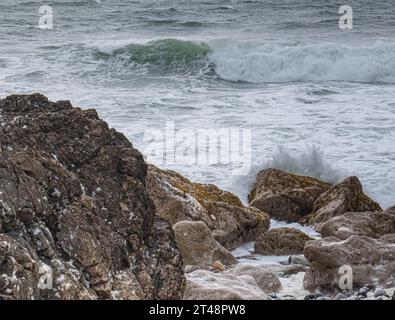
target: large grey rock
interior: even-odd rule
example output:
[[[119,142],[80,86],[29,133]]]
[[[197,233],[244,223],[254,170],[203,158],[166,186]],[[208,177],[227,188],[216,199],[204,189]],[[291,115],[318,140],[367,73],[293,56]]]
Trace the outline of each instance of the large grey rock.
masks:
[[[67,100],[54,103],[39,94],[27,95],[16,95],[0,100],[0,297],[6,299],[138,299],[173,299],[182,297],[185,283],[182,260],[170,224],[155,216],[155,207],[146,189],[146,175],[147,167],[142,156],[122,134],[108,127],[104,121],[100,120],[95,110],[84,110],[73,108]],[[39,288],[40,279],[49,278],[52,272],[53,287],[48,289]]]
[[[360,287],[370,284],[374,284],[378,283],[384,286],[393,286],[395,279],[395,245],[382,239],[373,239],[366,236],[352,236],[342,241],[334,237],[330,237],[319,240],[310,241],[306,245],[304,251],[305,257],[310,261],[311,265],[305,276],[304,284],[307,289],[312,291],[318,289],[327,289],[340,290],[339,280],[342,275],[340,267],[347,266],[351,267],[352,273],[352,280],[353,286]]]
[[[228,265],[237,264],[237,259],[226,249],[213,238],[211,231],[203,221],[179,221],[173,227],[174,233],[183,258],[184,264],[188,265],[205,266],[211,266],[214,262],[219,261],[223,264]]]
[[[264,255],[286,255],[301,254],[307,241],[312,240],[312,238],[298,229],[285,227],[281,228],[275,228],[268,231],[262,234],[255,243],[254,248],[255,252]]]
[[[188,274],[187,284],[184,296],[184,300],[270,300],[270,297],[261,290],[252,276],[248,275],[237,275],[226,273],[215,273],[205,270],[198,270]]]
[[[270,220],[268,215],[257,209],[245,207],[237,196],[229,192],[224,191],[213,185],[209,184],[201,184],[192,182],[176,172],[167,170],[162,170],[152,165],[149,166],[147,183],[150,194],[155,203],[159,215],[173,224],[183,220],[196,221],[203,221],[209,228],[212,232],[215,239],[228,250],[233,250],[244,242],[251,241],[255,241],[259,235],[268,230],[270,225]]]

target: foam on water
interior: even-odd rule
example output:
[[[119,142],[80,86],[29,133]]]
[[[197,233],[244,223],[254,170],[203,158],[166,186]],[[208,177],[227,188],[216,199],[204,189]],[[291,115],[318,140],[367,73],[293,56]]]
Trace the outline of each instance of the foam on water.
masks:
[[[242,81],[254,83],[304,81],[349,81],[374,83],[378,82],[395,83],[395,43],[384,43],[380,41],[373,45],[356,47],[337,44],[323,44],[313,45],[309,44],[285,45],[279,43],[271,44],[255,44],[239,42],[228,42],[222,47],[216,47],[210,55],[210,59],[215,65],[215,69],[220,78],[232,81]]]

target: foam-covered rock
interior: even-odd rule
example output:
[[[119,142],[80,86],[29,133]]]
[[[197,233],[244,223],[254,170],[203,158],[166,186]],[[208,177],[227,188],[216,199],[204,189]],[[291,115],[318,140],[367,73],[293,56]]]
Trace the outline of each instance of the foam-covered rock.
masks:
[[[267,294],[263,292],[257,284],[255,278],[249,275],[236,275],[228,273],[216,273],[205,270],[197,270],[188,274],[187,283],[184,298],[186,300],[269,300],[270,298]]]

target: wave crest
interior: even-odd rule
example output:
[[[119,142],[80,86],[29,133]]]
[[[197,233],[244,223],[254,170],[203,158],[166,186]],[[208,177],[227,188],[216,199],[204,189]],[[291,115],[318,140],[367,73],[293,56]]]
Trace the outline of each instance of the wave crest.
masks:
[[[199,70],[206,66],[208,62],[206,57],[210,49],[207,44],[173,39],[163,39],[161,40],[156,40],[141,44],[132,43],[122,47],[114,49],[99,49],[96,53],[97,58],[121,62],[123,64],[138,65],[170,71],[184,71]]]

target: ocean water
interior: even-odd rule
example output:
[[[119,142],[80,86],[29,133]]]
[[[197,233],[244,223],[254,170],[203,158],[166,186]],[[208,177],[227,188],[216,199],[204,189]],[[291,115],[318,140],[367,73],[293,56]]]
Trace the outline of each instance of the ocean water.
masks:
[[[0,96],[16,93],[41,92],[54,100],[69,99],[76,106],[96,109],[109,124],[122,132],[147,156],[147,160],[160,166],[177,170],[194,180],[213,183],[236,193],[244,200],[257,172],[264,167],[273,167],[313,176],[336,183],[348,175],[357,175],[361,179],[366,191],[385,207],[395,204],[395,11],[392,0],[364,1],[346,1],[353,9],[353,30],[343,30],[338,27],[340,1],[329,0],[190,0],[129,1],[125,0],[69,0],[47,1],[1,0],[0,8]],[[172,161],[165,161],[160,149],[153,148],[149,138],[153,130],[165,130],[166,126],[174,126],[175,132],[207,130],[242,130],[251,134],[250,156],[251,162],[242,173],[234,169],[239,164],[232,162],[194,163],[192,155],[203,151],[195,144],[188,142],[189,151]],[[43,30],[38,27],[39,9],[42,4],[50,5],[53,11],[53,30]]]

